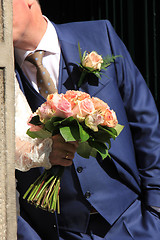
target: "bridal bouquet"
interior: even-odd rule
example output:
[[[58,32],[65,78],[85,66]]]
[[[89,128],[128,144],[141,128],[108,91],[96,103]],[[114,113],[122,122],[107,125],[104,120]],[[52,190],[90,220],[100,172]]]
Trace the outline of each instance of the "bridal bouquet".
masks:
[[[33,138],[46,138],[51,137],[57,134],[61,134],[65,141],[79,141],[79,146],[77,152],[81,157],[88,158],[91,156],[96,157],[97,153],[101,155],[102,159],[105,159],[109,155],[108,151],[111,146],[111,138],[115,140],[124,127],[118,123],[115,112],[109,108],[108,104],[98,98],[94,97],[91,98],[89,94],[79,91],[73,91],[71,90],[62,95],[57,93],[48,95],[46,103],[45,101],[30,118],[29,123],[30,127],[27,132],[28,135]],[[53,212],[57,209],[58,214],[60,211],[59,202],[60,178],[63,173],[64,167],[60,166],[54,166],[50,169],[45,171],[30,187],[24,195],[24,199],[36,206],[51,212]]]

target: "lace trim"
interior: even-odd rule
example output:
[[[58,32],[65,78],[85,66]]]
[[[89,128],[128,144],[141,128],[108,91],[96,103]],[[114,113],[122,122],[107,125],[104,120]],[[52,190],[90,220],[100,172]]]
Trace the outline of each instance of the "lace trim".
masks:
[[[43,139],[33,139],[29,137],[26,133],[28,126],[27,121],[32,112],[29,106],[25,97],[20,89],[17,81],[15,76],[15,126],[16,144],[15,165],[16,169],[23,171],[27,171],[32,168],[35,167],[43,167],[47,169],[49,169],[51,166],[49,159],[50,152],[52,151],[52,140],[51,138]]]
[[[23,171],[27,171],[35,167],[43,167],[47,169],[51,168],[51,164],[49,160],[49,156],[52,149],[52,140],[51,138],[43,139],[44,140],[40,139],[33,140],[35,139],[30,139],[26,137],[25,139],[21,139],[20,137],[20,143],[22,144],[17,144],[16,147],[16,158],[15,165],[16,169]]]

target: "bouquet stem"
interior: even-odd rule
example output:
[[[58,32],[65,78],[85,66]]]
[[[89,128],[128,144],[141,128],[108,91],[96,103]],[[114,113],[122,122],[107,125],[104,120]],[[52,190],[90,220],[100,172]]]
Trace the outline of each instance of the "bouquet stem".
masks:
[[[80,79],[78,83],[78,88],[80,88],[80,87],[84,81],[85,77],[86,77],[87,73],[86,71],[82,71],[82,73]]]
[[[53,166],[50,170],[45,170],[43,174],[39,176],[39,177],[29,188],[26,192],[23,197],[23,199],[27,199],[28,202],[44,210],[46,210],[53,213],[57,210],[58,213],[60,213],[59,195],[60,187],[60,179],[63,173],[64,169],[64,167],[60,166]]]

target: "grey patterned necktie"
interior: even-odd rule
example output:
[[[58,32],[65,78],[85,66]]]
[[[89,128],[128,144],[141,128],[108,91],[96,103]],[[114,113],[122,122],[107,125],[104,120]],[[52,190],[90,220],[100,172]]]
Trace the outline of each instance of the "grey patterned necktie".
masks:
[[[48,94],[54,93],[58,91],[57,90],[51,77],[49,73],[42,63],[42,60],[44,55],[44,51],[36,51],[32,54],[29,54],[26,58],[26,60],[30,62],[35,65],[35,66],[37,70],[37,83],[39,91],[44,98],[46,98]]]

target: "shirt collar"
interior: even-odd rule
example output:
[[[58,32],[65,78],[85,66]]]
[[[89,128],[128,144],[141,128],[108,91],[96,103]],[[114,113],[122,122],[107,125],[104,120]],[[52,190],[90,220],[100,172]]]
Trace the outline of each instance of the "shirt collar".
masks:
[[[16,60],[18,63],[20,67],[21,67],[24,61],[28,54],[37,50],[43,50],[51,53],[52,54],[59,54],[60,52],[60,47],[57,34],[54,26],[53,25],[45,15],[44,17],[48,23],[46,31],[40,42],[37,47],[34,51],[28,51],[21,49],[15,48],[15,56]],[[47,45],[46,43],[47,41]]]

